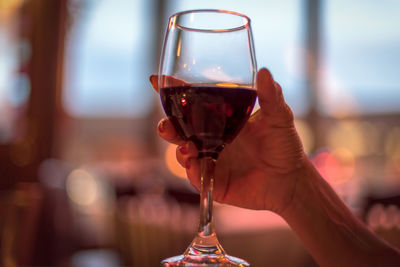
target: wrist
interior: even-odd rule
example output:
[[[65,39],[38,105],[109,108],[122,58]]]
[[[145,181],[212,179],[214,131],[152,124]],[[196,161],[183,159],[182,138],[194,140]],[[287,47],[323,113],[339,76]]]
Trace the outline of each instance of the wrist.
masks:
[[[264,188],[273,188],[273,192],[266,190],[265,201],[265,209],[270,210],[281,216],[283,218],[292,213],[299,208],[298,201],[305,196],[303,194],[307,186],[306,181],[312,172],[313,166],[307,156],[303,152],[296,161],[292,161],[291,166],[294,166],[291,171],[285,173],[283,172],[278,175],[275,173],[266,172],[264,176],[269,178]]]
[[[283,210],[279,214],[282,218],[290,224],[290,221],[304,211],[306,203],[310,202],[313,195],[314,186],[318,179],[323,179],[319,174],[307,156],[305,155],[302,161],[301,165],[293,175],[292,179],[295,179],[295,183],[290,201]]]

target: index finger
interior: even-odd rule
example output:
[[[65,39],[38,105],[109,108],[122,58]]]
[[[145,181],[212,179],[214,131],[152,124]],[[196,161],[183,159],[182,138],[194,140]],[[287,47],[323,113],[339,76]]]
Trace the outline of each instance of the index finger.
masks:
[[[161,83],[167,87],[173,87],[189,85],[185,81],[172,76],[162,75],[161,78]],[[159,86],[158,82],[159,76],[157,75],[151,75],[149,78],[150,81],[154,89],[158,92],[159,90]]]
[[[159,122],[158,127],[158,133],[160,137],[169,142],[175,144],[180,145],[184,143],[186,141],[182,140],[182,139],[176,131],[171,121],[167,118],[164,118]]]

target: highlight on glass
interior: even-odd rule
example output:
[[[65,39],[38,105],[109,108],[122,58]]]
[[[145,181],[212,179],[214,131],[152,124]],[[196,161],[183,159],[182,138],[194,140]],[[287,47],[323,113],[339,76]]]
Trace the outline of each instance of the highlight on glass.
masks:
[[[166,259],[161,262],[161,266],[250,266],[246,261],[226,254],[218,240],[214,228],[212,212],[213,208],[213,199],[212,195],[214,180],[219,178],[214,176],[214,168],[220,153],[226,145],[233,141],[250,116],[257,97],[255,83],[257,68],[250,21],[248,17],[239,13],[221,10],[192,10],[174,14],[170,17],[164,41],[160,64],[158,79],[159,90],[162,104],[166,114],[173,124],[175,129],[182,139],[193,142],[198,148],[201,173],[200,204],[200,215],[198,231],[192,242],[183,254]]]

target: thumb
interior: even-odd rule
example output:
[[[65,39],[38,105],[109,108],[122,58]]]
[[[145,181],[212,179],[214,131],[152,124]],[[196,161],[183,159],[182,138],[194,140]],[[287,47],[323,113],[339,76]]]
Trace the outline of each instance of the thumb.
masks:
[[[281,87],[277,82],[275,82],[269,70],[262,68],[257,74],[256,84],[257,86],[257,92],[262,114],[268,118],[268,124],[273,126],[280,127],[285,127],[292,126],[294,118],[291,110],[285,101],[283,95]]]

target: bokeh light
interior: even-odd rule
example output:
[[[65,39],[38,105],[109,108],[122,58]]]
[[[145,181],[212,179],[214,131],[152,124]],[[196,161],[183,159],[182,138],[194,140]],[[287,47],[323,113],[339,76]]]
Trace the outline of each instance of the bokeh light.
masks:
[[[169,144],[165,152],[165,162],[168,169],[171,173],[178,177],[182,178],[186,178],[186,171],[178,162],[176,158],[176,151],[177,145],[171,144]]]
[[[75,169],[68,175],[66,183],[66,188],[67,194],[71,201],[76,204],[82,206],[87,206],[93,204],[96,200],[98,196],[98,187],[95,179],[90,173],[85,170],[81,169]]]
[[[329,182],[333,184],[340,184],[347,181],[353,177],[355,170],[355,158],[353,153],[348,149],[344,147],[340,147],[332,151],[322,151],[316,154],[313,159],[313,163],[323,177]]]
[[[304,121],[300,119],[296,118],[295,121],[295,123],[296,129],[300,137],[303,144],[304,149],[307,154],[310,152],[314,145],[314,135],[308,124]]]
[[[366,154],[371,154],[369,155],[375,154],[379,154],[381,151],[380,146],[381,146],[380,142],[381,142],[380,138],[381,132],[377,125],[365,121],[360,123],[361,131],[364,136],[366,140],[363,145],[364,145],[364,150]]]
[[[381,224],[382,219],[383,221],[384,212],[384,208],[382,204],[377,204],[373,206],[372,206],[369,211],[367,215],[367,224],[370,228],[374,229],[378,228]]]
[[[364,154],[363,145],[364,141],[359,124],[356,122],[344,121],[339,123],[328,133],[327,140],[328,146],[333,149],[339,147],[344,146],[348,148],[357,155]]]
[[[395,172],[400,174],[400,127],[394,127],[387,135],[387,136],[385,144],[385,154],[387,158],[388,167],[395,171]]]
[[[372,229],[376,229],[380,228],[389,229],[396,227],[396,228],[400,228],[400,211],[398,207],[394,205],[390,205],[386,207],[381,204],[374,204],[369,210],[367,214],[366,221],[368,226]]]
[[[24,1],[22,0],[0,0],[0,21],[2,18],[6,18],[12,15],[13,15],[13,13],[17,11],[17,10],[21,5]]]
[[[340,121],[334,126],[327,136],[327,144],[331,149],[335,149],[341,147],[345,147],[351,151],[356,157],[360,156],[364,156],[373,153],[377,151],[378,135],[379,137],[378,131],[376,127],[369,123],[364,123],[356,121]]]

